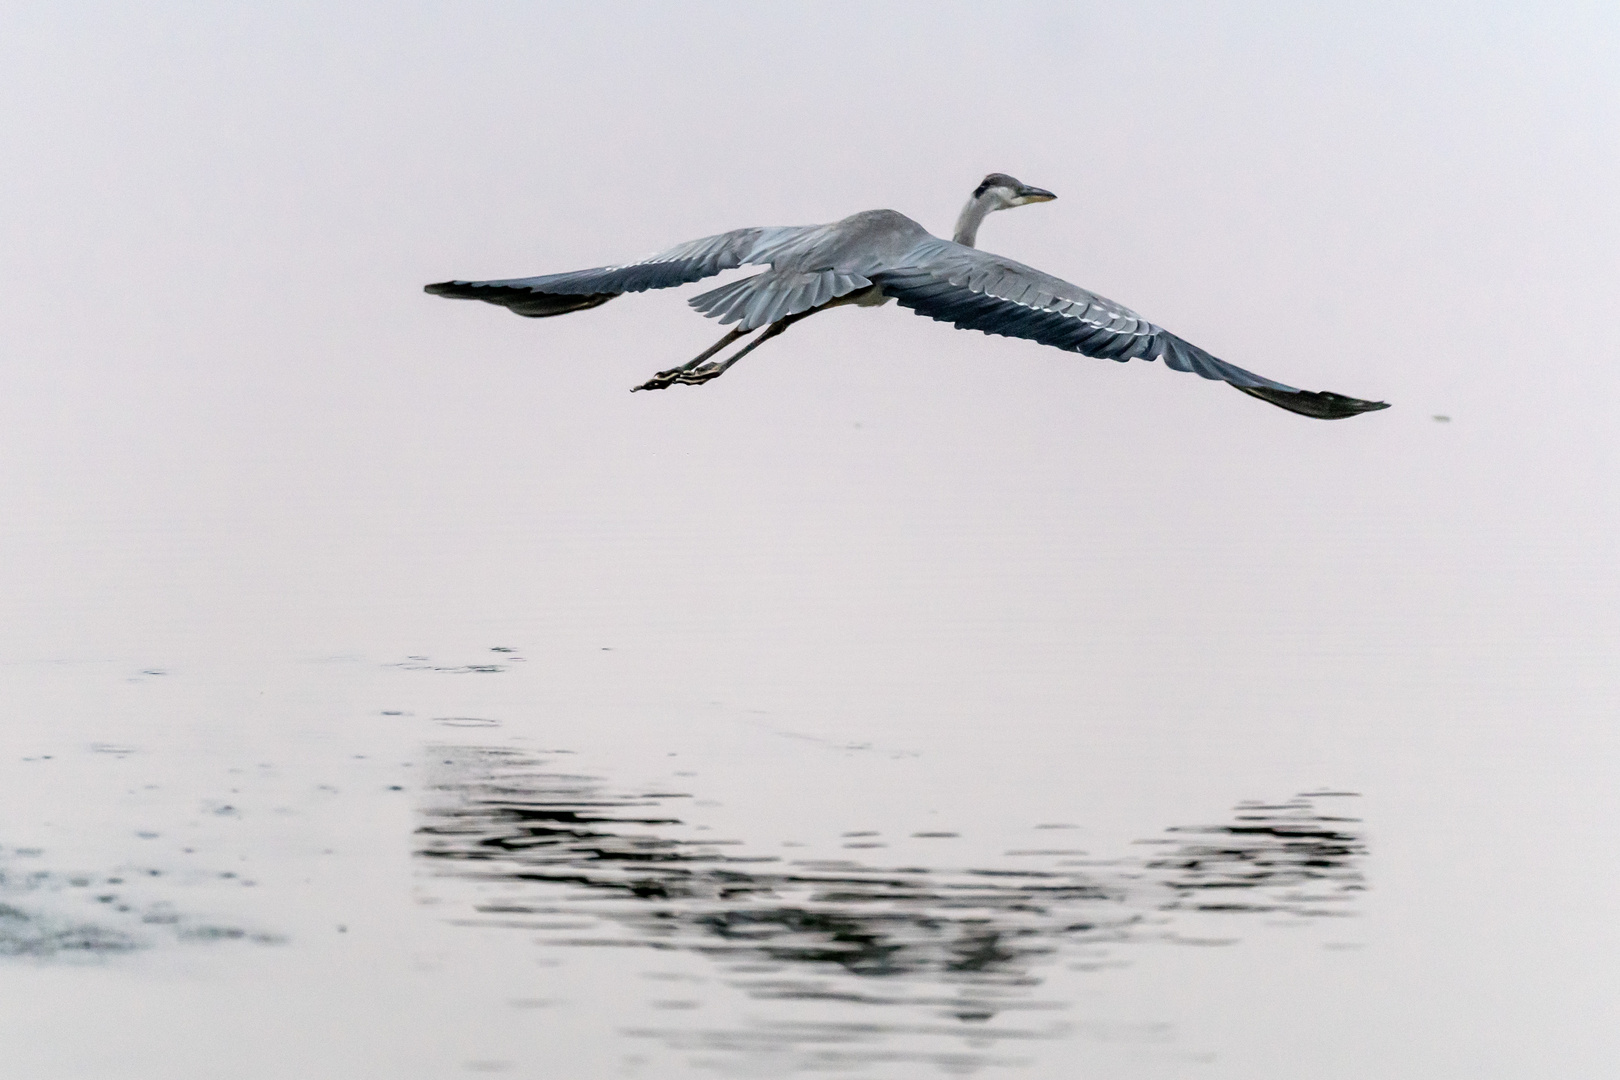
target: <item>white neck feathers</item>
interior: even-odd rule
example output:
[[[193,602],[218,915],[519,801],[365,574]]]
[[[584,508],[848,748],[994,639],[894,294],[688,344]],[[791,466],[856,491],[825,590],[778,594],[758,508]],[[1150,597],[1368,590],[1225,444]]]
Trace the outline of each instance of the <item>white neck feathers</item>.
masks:
[[[953,238],[954,242],[969,247],[975,247],[978,228],[988,214],[999,207],[990,191],[986,191],[984,194],[970,199],[964,207],[957,221]]]

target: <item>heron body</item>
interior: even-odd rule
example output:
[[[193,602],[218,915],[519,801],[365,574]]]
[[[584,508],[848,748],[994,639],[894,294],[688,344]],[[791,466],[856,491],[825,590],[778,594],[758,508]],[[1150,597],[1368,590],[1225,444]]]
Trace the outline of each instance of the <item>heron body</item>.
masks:
[[[1329,392],[1307,392],[1229,364],[1142,318],[1130,309],[1059,278],[975,247],[978,227],[991,212],[1055,198],[1050,192],[1030,187],[1005,174],[990,174],[977,188],[959,216],[953,240],[943,240],[894,210],[869,210],[826,225],[741,229],[685,243],[636,263],[520,279],[444,282],[425,286],[429,294],[493,302],[526,317],[547,317],[595,307],[622,294],[687,284],[745,265],[768,266],[767,270],[698,295],[688,302],[698,311],[734,328],[712,347],[684,365],[659,372],[635,390],[702,384],[719,376],[749,352],[805,317],[839,305],[879,306],[891,300],[922,315],[989,334],[1030,339],[1048,346],[1117,361],[1162,359],[1173,370],[1194,372],[1301,415],[1334,420],[1389,406]],[[728,358],[713,361],[715,354],[756,330],[764,332]]]

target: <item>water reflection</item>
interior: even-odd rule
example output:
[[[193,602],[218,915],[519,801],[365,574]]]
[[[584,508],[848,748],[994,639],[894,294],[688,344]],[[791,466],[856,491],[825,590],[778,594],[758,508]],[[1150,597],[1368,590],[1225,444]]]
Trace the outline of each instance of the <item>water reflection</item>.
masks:
[[[1165,830],[1178,838],[1140,842],[1167,845],[1172,850],[1146,864],[1177,897],[1163,909],[1209,912],[1249,912],[1282,911],[1301,916],[1349,914],[1344,904],[1364,888],[1357,861],[1366,848],[1357,830],[1358,819],[1316,812],[1315,805],[1319,800],[1351,798],[1350,792],[1312,792],[1278,805],[1250,802],[1240,804],[1231,823],[1209,826],[1181,826]]]
[[[153,866],[127,867],[112,873],[60,873],[43,869],[24,869],[20,860],[33,860],[45,854],[37,848],[0,848],[0,957],[65,959],[125,952],[172,941],[185,942],[249,941],[261,944],[278,944],[283,940],[279,935],[215,923],[177,910],[173,903],[152,891],[163,886],[164,871]]]
[[[704,836],[692,822],[690,795],[672,792],[615,792],[606,780],[561,769],[567,757],[473,747],[439,747],[418,833],[418,853],[442,873],[495,885],[502,893],[455,922],[540,932],[539,944],[551,948],[616,947],[708,957],[728,991],[756,1004],[744,1024],[644,1027],[634,1031],[724,1069],[739,1056],[777,1071],[836,1069],[903,1061],[953,1072],[1016,1063],[1018,1042],[1067,1034],[1080,1025],[1061,1014],[1068,1003],[1041,991],[1054,964],[1079,972],[1122,962],[1109,951],[1142,940],[1219,943],[1178,933],[1177,924],[1205,913],[1273,912],[1301,918],[1347,913],[1360,888],[1364,844],[1353,818],[1324,813],[1318,804],[1347,798],[1340,793],[1314,792],[1280,804],[1244,803],[1227,823],[1173,828],[1148,842],[1149,857],[1097,862],[1064,849],[1011,851],[1018,866],[876,865],[852,859],[784,859]],[[657,1008],[695,1013],[705,1002],[689,995],[655,1003]],[[932,851],[947,856],[953,834],[931,834]]]

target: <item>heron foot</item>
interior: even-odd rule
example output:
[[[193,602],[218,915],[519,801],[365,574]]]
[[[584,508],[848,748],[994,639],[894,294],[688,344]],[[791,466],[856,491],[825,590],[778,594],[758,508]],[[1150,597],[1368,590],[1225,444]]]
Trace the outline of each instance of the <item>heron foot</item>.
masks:
[[[729,365],[713,364],[706,364],[694,369],[677,368],[659,372],[642,384],[631,388],[634,391],[663,389],[676,384],[701,385],[717,377],[724,372]]]
[[[666,388],[681,380],[681,376],[688,374],[684,368],[675,368],[659,372],[642,384],[632,387],[630,391],[654,390]]]
[[[701,385],[721,375],[731,365],[710,363],[688,371],[683,371],[676,375],[674,382],[690,385]]]
[[[706,363],[711,357],[750,332],[737,328],[729,332],[708,349],[690,361],[678,367],[660,371],[643,384],[633,387],[631,391],[663,389],[676,383],[702,384],[722,372],[737,358],[722,364]],[[702,377],[694,379],[689,377],[700,372],[707,372]],[[738,356],[747,351],[746,347]]]
[[[738,361],[766,341],[782,333],[790,325],[821,309],[814,308],[782,319],[771,324],[755,339],[724,360],[710,361],[711,357],[741,337],[753,332],[752,329],[734,329],[714,345],[685,365],[659,372],[646,382],[631,390],[662,389],[677,383],[689,385],[701,385],[720,376]]]

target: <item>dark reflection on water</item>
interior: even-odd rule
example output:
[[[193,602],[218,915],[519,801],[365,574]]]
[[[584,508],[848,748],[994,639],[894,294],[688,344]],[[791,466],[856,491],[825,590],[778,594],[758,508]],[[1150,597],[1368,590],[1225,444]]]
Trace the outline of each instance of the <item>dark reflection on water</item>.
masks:
[[[1161,906],[1163,910],[1188,909],[1207,912],[1283,911],[1298,915],[1343,915],[1342,904],[1363,887],[1357,861],[1366,848],[1356,828],[1358,819],[1316,813],[1314,804],[1322,799],[1354,797],[1348,793],[1321,792],[1304,794],[1285,804],[1240,803],[1233,822],[1221,825],[1172,827],[1166,831],[1178,838],[1142,842],[1169,845],[1169,853],[1145,863],[1178,898]]]
[[[1222,914],[1268,912],[1301,919],[1352,913],[1365,848],[1356,819],[1324,813],[1317,804],[1347,798],[1343,793],[1310,793],[1281,804],[1243,803],[1227,823],[1174,827],[1149,841],[1145,857],[1095,862],[1072,850],[1021,850],[996,867],[944,865],[953,834],[926,834],[928,864],[876,865],[851,859],[788,859],[749,853],[742,842],[704,837],[691,822],[689,795],[670,792],[615,792],[604,779],[558,770],[565,757],[470,747],[436,747],[431,802],[423,807],[417,852],[444,873],[498,885],[503,893],[458,923],[541,932],[540,944],[551,947],[616,947],[705,956],[725,985],[756,1005],[743,1023],[697,1023],[706,1002],[689,997],[654,1004],[687,1015],[692,1024],[634,1030],[724,1069],[741,1056],[775,1071],[840,1070],[900,1061],[955,1072],[1016,1063],[1019,1042],[1071,1033],[1086,1024],[1059,1015],[1068,1003],[1041,995],[1042,971],[1065,961],[1073,972],[1120,965],[1119,948],[1143,940],[1217,944],[1231,941],[1177,934],[1177,921]],[[1162,1031],[1146,1029],[1109,1037],[1162,1038]]]

